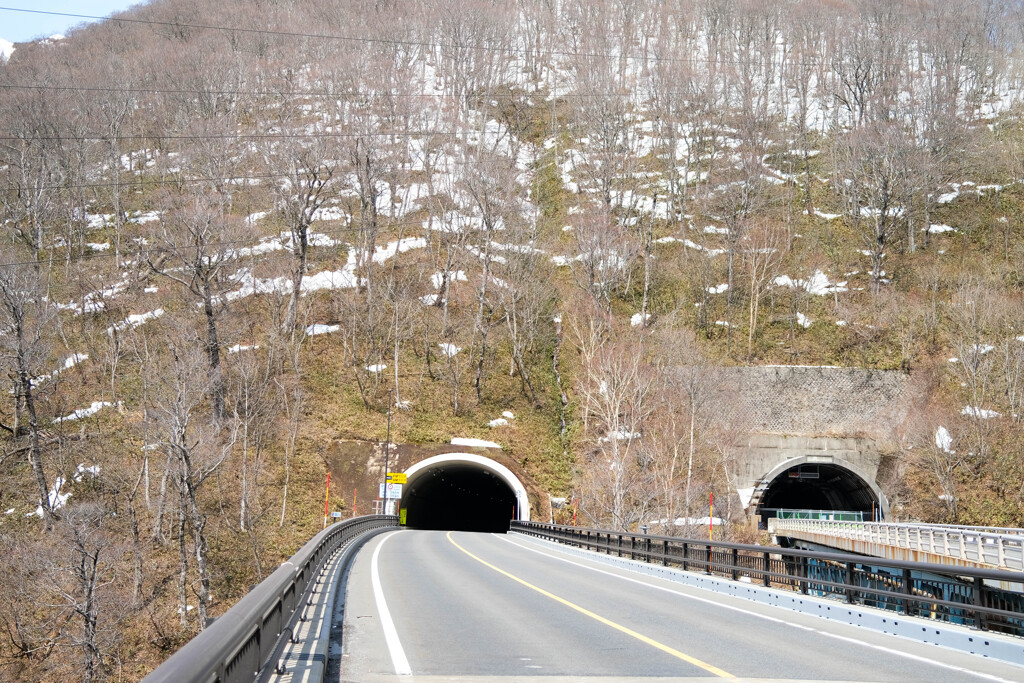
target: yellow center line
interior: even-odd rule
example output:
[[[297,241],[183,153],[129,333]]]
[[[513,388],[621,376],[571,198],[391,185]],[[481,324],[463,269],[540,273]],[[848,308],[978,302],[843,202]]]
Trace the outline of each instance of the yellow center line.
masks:
[[[679,659],[689,663],[717,676],[724,678],[734,678],[736,677],[721,669],[650,638],[588,610],[554,594],[536,586],[484,560],[465,549],[452,538],[452,532],[448,531],[447,536],[448,540],[458,549],[476,561],[524,586],[537,592],[582,614]]]

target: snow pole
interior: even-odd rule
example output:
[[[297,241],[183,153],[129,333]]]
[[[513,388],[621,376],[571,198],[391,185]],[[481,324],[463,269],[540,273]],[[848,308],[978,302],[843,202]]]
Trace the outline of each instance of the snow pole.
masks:
[[[356,487],[354,490],[353,498],[352,515],[353,517],[357,516],[356,508],[357,502],[357,495],[358,491]]]
[[[709,541],[713,541],[713,492],[710,493],[709,516]]]
[[[327,527],[329,516],[329,500],[330,478],[330,472],[327,473],[324,516],[323,523],[323,528]]]

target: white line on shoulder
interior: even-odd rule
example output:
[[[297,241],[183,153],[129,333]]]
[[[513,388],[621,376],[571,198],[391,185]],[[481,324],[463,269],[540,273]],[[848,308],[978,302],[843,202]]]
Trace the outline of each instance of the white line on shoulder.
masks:
[[[412,675],[411,669],[387,605],[383,592],[378,569],[380,551],[385,542],[391,538],[394,534],[387,534],[377,545],[372,556],[371,565],[371,581],[377,608],[380,618],[390,656],[395,670],[395,674],[401,676]]]

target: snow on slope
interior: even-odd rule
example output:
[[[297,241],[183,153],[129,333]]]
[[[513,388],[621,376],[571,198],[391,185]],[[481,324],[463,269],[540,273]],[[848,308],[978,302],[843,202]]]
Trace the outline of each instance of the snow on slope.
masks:
[[[11,55],[16,49],[13,43],[0,38],[0,62],[4,62],[8,61]]]

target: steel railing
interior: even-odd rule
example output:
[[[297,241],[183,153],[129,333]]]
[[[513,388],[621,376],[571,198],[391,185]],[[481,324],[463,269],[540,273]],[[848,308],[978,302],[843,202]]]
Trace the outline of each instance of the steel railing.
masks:
[[[979,563],[1014,571],[1024,571],[1024,538],[1020,531],[994,528],[864,522],[851,522],[803,519],[769,519],[769,529],[773,532],[784,536],[786,531],[799,531],[923,552],[969,562]]]
[[[1024,635],[1024,573],[971,567],[952,568],[947,565],[884,559],[841,553],[807,551],[774,547],[699,540],[513,521],[511,530],[585,549],[652,563],[711,574],[811,595],[840,597],[846,602],[892,610],[904,614],[970,625],[982,629]],[[1013,584],[1016,590],[999,587]]]
[[[302,612],[319,570],[338,548],[361,535],[380,528],[398,526],[398,517],[376,515],[360,517],[331,525],[316,535],[293,556],[225,613],[214,621],[143,680],[147,683],[182,682],[217,683],[252,682],[270,666],[280,645],[290,634]]]

